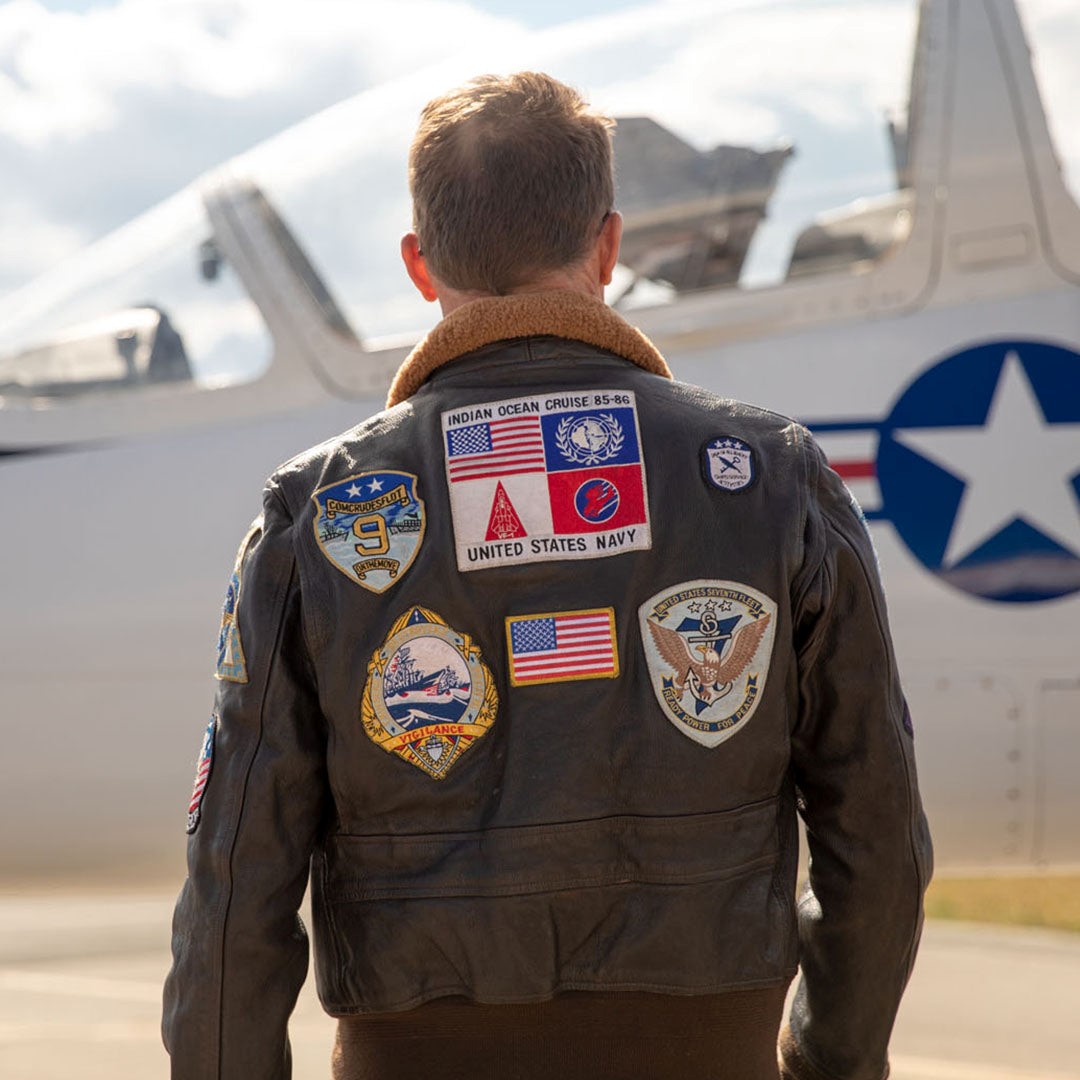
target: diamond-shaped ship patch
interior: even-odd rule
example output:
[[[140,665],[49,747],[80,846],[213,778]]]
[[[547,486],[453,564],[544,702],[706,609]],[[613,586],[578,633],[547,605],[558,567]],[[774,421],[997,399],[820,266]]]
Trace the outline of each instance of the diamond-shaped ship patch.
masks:
[[[367,735],[378,745],[441,781],[453,766],[494,724],[499,700],[492,675],[471,637],[452,628],[432,610],[414,606],[396,620],[383,644],[369,662],[360,715]]]

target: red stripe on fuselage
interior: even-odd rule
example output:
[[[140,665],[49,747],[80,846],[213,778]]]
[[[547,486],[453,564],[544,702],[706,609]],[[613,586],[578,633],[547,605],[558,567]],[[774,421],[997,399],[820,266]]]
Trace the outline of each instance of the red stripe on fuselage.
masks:
[[[872,479],[876,477],[876,464],[871,461],[831,461],[829,466],[844,480]]]

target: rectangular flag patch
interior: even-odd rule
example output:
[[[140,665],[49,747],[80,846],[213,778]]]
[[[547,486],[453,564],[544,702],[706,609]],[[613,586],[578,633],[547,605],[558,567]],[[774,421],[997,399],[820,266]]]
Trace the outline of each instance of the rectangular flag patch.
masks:
[[[598,558],[651,547],[646,480],[635,399],[632,391],[565,391],[467,406],[442,413],[443,442],[458,565],[461,571],[558,559]]]
[[[613,608],[606,608],[510,617],[505,618],[511,683],[515,686],[597,678],[616,678],[619,672]]]

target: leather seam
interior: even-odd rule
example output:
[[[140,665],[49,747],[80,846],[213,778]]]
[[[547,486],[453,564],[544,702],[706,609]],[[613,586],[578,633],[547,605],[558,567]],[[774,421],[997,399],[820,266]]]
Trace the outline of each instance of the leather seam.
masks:
[[[235,817],[231,825],[231,840],[227,861],[228,889],[222,912],[220,931],[216,950],[219,970],[218,993],[217,1057],[215,1075],[220,1077],[223,1054],[225,983],[225,947],[234,891],[235,875],[234,859],[245,811],[249,781],[264,737],[265,715],[270,680],[279,656],[284,626],[284,603],[296,571],[295,557],[290,544],[288,573],[283,574],[270,609],[275,613],[277,627],[272,651],[261,681],[258,702],[258,734],[251,749],[245,770],[243,783],[234,812]],[[264,523],[263,538],[267,531]],[[291,528],[291,516],[288,520]]]
[[[337,886],[334,897],[328,897],[328,903],[336,905],[372,902],[393,899],[433,899],[478,898],[489,899],[569,891],[579,889],[621,888],[629,886],[650,885],[674,888],[737,878],[761,869],[772,867],[778,859],[778,853],[774,851],[734,866],[683,874],[664,874],[598,875],[558,880],[550,879],[483,886],[473,880],[461,879],[438,886],[362,887]]]
[[[563,836],[576,830],[586,830],[595,826],[619,822],[640,823],[647,829],[685,829],[689,819],[698,818],[703,826],[722,820],[733,821],[776,805],[779,799],[778,795],[728,810],[678,815],[651,816],[645,815],[614,815],[568,822],[556,822],[534,825],[500,826],[487,830],[471,830],[440,833],[408,834],[374,834],[340,833],[330,839],[338,839],[366,842],[388,842],[393,844],[444,845],[448,841],[475,838],[515,837],[534,836],[542,838]]]

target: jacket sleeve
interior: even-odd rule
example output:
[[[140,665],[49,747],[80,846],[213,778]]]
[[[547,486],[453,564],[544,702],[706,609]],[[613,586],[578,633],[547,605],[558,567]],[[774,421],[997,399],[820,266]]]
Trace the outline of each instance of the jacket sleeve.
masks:
[[[271,484],[265,494],[263,516],[241,548],[231,587],[235,632],[224,619],[218,691],[204,749],[196,790],[189,815],[188,876],[175,909],[172,944],[173,965],[166,982],[162,1031],[175,1080],[285,1080],[292,1071],[287,1022],[308,967],[307,935],[297,913],[306,887],[310,856],[319,830],[325,799],[325,732],[301,627],[300,600],[291,523],[278,490]],[[207,745],[212,749],[207,777],[202,777]]]
[[[800,700],[791,746],[792,767],[810,850],[809,882],[798,906],[801,979],[780,1048],[784,1080],[880,1080],[888,1075],[887,1047],[898,1006],[913,964],[921,932],[923,895],[931,870],[931,843],[917,788],[910,719],[899,681],[872,542],[857,504],[808,435],[806,553],[793,598]]]

